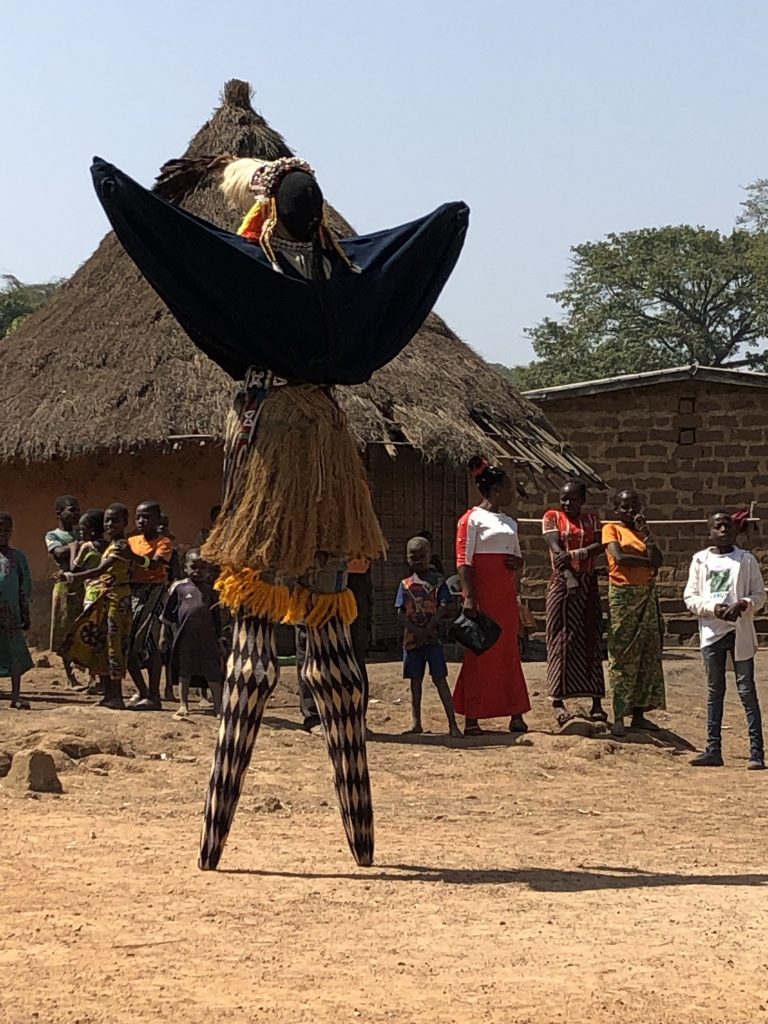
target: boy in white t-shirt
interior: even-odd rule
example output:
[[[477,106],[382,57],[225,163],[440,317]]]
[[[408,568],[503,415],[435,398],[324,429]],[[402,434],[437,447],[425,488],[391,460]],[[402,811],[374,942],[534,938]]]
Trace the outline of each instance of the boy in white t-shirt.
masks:
[[[749,769],[756,770],[765,768],[761,715],[754,678],[754,656],[757,649],[757,639],[753,621],[754,615],[766,602],[765,585],[757,561],[752,554],[734,545],[737,528],[730,513],[718,509],[710,515],[708,521],[711,546],[697,553],[692,560],[684,598],[688,610],[699,617],[700,644],[707,672],[708,690],[707,717],[707,750],[689,762],[694,766],[723,766],[721,732],[726,680],[726,664],[729,653],[734,666],[738,692],[746,713],[750,745]]]

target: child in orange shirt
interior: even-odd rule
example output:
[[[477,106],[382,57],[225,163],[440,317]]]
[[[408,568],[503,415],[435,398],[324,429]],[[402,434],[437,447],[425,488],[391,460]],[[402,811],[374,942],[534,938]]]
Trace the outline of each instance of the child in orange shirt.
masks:
[[[137,505],[135,521],[138,532],[127,539],[134,563],[131,580],[132,625],[128,657],[129,672],[138,691],[126,706],[138,711],[161,710],[160,683],[162,671],[162,660],[160,649],[161,618],[167,594],[169,565],[173,556],[173,541],[160,531],[161,510],[158,502],[149,500]],[[147,681],[143,675],[143,669],[147,669]]]

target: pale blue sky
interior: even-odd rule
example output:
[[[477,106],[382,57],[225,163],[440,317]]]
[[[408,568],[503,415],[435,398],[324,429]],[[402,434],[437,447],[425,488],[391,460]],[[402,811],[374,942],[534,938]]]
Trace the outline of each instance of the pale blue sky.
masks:
[[[688,222],[729,230],[738,211],[742,185],[768,173],[765,73],[768,5],[761,0],[473,0],[385,0],[274,0],[270,3],[186,0],[99,0],[5,0],[0,10],[2,181],[0,192],[0,270],[33,281],[71,274],[91,253],[108,227],[89,184],[89,157],[98,153],[146,184],[166,159],[179,154],[213,108],[226,78],[248,79],[256,89],[255,106],[316,169],[326,195],[361,232],[409,220],[447,200],[464,199],[472,209],[470,231],[462,258],[437,307],[455,329],[487,358],[513,364],[531,357],[522,329],[554,310],[545,295],[561,287],[572,244],[629,228]]]

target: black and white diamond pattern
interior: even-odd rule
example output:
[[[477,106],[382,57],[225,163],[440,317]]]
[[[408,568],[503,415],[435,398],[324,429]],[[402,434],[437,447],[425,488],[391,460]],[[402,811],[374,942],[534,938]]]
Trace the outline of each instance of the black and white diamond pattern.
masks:
[[[267,700],[277,684],[279,677],[279,665],[274,627],[266,620],[238,616],[233,626],[232,649],[228,662],[222,705],[222,716],[206,800],[203,832],[198,863],[201,870],[215,869],[218,865],[234,816]]]
[[[348,627],[337,618],[320,628],[308,628],[305,674],[323,724],[327,749],[334,771],[334,781],[348,843],[358,865],[369,866],[373,859],[373,813],[366,752],[363,684],[353,651]],[[237,615],[233,628],[232,651],[229,658],[223,698],[223,712],[206,800],[205,815],[198,865],[208,871],[218,866],[235,812],[267,700],[277,684],[279,673],[275,628],[268,620]]]
[[[315,700],[324,730],[327,749],[335,774],[334,778],[342,819],[350,848],[357,863],[368,867],[373,861],[374,840],[372,800],[367,762],[363,683],[352,647],[349,627],[338,618],[334,618],[321,629],[308,628],[306,678]]]

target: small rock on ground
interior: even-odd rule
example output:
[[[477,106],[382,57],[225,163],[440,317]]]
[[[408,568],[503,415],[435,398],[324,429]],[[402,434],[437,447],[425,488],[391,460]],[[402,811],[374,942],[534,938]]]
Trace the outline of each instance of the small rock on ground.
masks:
[[[20,791],[27,792],[63,793],[63,787],[56,771],[54,761],[50,753],[44,750],[35,749],[16,752],[13,757],[10,769],[6,778],[6,784]]]

